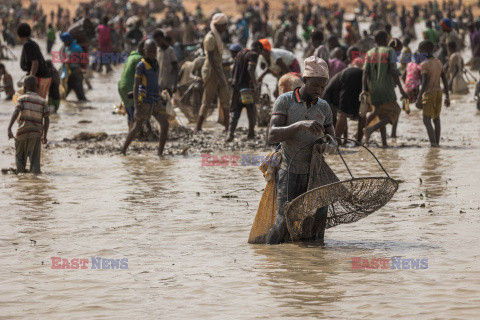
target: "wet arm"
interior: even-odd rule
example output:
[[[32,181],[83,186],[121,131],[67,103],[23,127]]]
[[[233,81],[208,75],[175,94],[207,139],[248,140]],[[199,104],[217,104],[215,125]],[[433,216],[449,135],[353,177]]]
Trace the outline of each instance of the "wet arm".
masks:
[[[181,68],[180,69],[177,74],[177,79],[183,78],[182,77],[184,70],[185,69]],[[190,76],[191,79],[192,74],[188,75]]]
[[[198,70],[192,69],[189,75],[189,80],[193,80],[198,81],[196,80],[201,80],[201,77],[198,76],[194,73]],[[182,68],[180,68],[179,75],[178,73],[177,80],[182,78],[183,72],[185,72],[186,71]]]
[[[133,94],[134,106],[136,108],[138,104],[139,91],[140,81],[141,81],[140,77],[136,76],[135,77],[133,90]]]
[[[363,70],[362,81],[362,90],[363,92],[367,92],[368,90],[368,84],[370,75],[370,71],[369,68],[365,68],[364,72]]]
[[[330,125],[324,126],[324,129],[325,135],[328,135],[333,138],[332,141],[326,140],[328,144],[328,146],[325,150],[326,153],[329,154],[334,154],[338,145],[337,139],[335,139],[335,128],[332,122]]]
[[[450,70],[449,71],[450,67],[449,61],[447,61],[443,66],[442,70],[447,74],[449,74]]]
[[[445,81],[444,84],[445,92],[448,92],[452,89],[453,81],[459,71],[457,66],[454,66],[454,68],[451,74],[451,78],[449,84],[448,81],[444,72],[442,72],[442,74],[445,78],[445,80],[447,80],[447,86],[445,86]],[[442,80],[443,82],[443,78],[442,76]]]
[[[49,118],[47,115],[43,120],[43,133],[42,140],[46,143],[47,134],[49,129]]]
[[[446,99],[450,99],[449,98],[448,82],[447,79],[446,75],[442,70],[441,77],[445,91]]]
[[[396,85],[398,86],[400,91],[402,95],[403,96],[405,97],[406,95],[401,84],[400,79],[398,74],[397,69],[395,64],[391,64],[392,76]]]
[[[38,60],[32,60],[31,71],[30,69],[29,75],[31,75],[35,76],[38,70],[39,63]]]
[[[287,117],[282,114],[276,114],[272,115],[268,140],[272,143],[277,143],[282,142],[288,139],[301,129],[309,132],[315,135],[318,135],[325,131],[324,127],[319,122],[312,120],[306,120],[297,122],[290,125],[286,126]]]
[[[173,84],[174,82],[174,89],[176,89],[178,80],[180,78],[178,77],[179,71],[178,62],[176,61],[175,60],[172,64],[174,76],[175,78]]]
[[[268,140],[272,143],[278,143],[286,140],[298,131],[300,127],[298,125],[299,122],[286,126],[286,122],[287,118],[285,115],[272,115]]]
[[[9,138],[11,138],[11,130],[14,123],[18,117],[20,113],[20,109],[16,107],[12,115],[8,128]]]
[[[325,134],[327,134],[333,137],[335,137],[335,128],[333,124],[333,123],[327,126],[324,126]]]
[[[258,84],[255,77],[255,73],[256,65],[254,64],[249,64],[248,68],[247,70],[250,76],[250,78],[253,84],[254,88],[257,88],[258,86]]]
[[[425,92],[426,86],[428,82],[428,74],[422,74],[422,76],[420,88],[419,93],[417,99],[417,104],[420,103],[421,103],[424,92]]]

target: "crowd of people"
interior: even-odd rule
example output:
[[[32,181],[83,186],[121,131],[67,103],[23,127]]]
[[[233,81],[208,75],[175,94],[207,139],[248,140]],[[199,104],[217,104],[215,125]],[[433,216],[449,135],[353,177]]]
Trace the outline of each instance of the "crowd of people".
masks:
[[[281,113],[286,119],[275,121],[278,105],[289,94],[306,83],[303,58],[326,67],[328,80],[317,88],[318,99],[328,104],[332,115],[332,136],[348,137],[348,119],[359,121],[355,140],[368,142],[375,131],[380,131],[382,146],[388,146],[386,126],[392,124],[391,137],[397,137],[397,126],[402,109],[409,113],[411,104],[422,110],[424,124],[432,147],[440,145],[440,118],[442,102],[448,107],[450,94],[468,94],[468,81],[475,78],[470,71],[480,70],[480,21],[474,18],[472,5],[462,3],[430,1],[422,5],[400,6],[393,1],[359,2],[353,14],[336,4],[325,5],[309,1],[300,3],[285,1],[280,12],[272,12],[269,0],[259,2],[237,1],[238,15],[228,16],[220,11],[204,13],[199,3],[194,12],[187,12],[180,2],[149,1],[145,5],[130,1],[97,0],[81,3],[73,13],[58,4],[57,11],[45,12],[37,0],[32,0],[28,8],[23,8],[20,0],[5,2],[0,10],[5,46],[23,45],[20,67],[26,74],[16,100],[19,117],[19,130],[15,141],[34,137],[36,141],[18,147],[17,162],[19,172],[25,169],[25,157],[39,148],[40,139],[46,142],[49,113],[59,110],[61,100],[74,90],[78,101],[87,101],[91,78],[97,71],[109,73],[116,68],[122,70],[118,85],[119,96],[125,109],[129,131],[120,153],[126,154],[129,146],[152,115],[160,124],[159,155],[163,153],[168,138],[169,118],[168,102],[173,102],[195,126],[196,131],[201,131],[206,118],[217,108],[227,143],[233,141],[242,109],[246,108],[248,119],[248,139],[255,139],[259,98],[266,76],[277,80],[277,86],[272,93],[276,100],[271,118],[270,135],[276,137],[276,126],[288,126],[300,114]],[[4,65],[0,64],[0,74],[7,99],[15,98],[14,82]],[[44,100],[49,112],[38,110],[33,114],[29,104]],[[461,53],[471,49],[471,59],[465,63]],[[401,37],[392,37],[392,27],[399,27]],[[417,48],[411,48],[410,43],[419,37],[421,41]],[[416,35],[418,23],[423,26],[422,35]],[[309,103],[298,95],[294,103]],[[42,52],[39,41],[46,41],[46,51]],[[310,125],[304,125],[304,130],[316,131]],[[31,84],[32,75],[37,80],[35,85]],[[272,137],[271,142],[284,141]]]

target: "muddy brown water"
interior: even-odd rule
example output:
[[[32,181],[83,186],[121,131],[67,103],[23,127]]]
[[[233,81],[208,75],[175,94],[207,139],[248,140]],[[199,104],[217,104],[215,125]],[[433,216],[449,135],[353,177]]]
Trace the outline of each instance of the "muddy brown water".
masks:
[[[325,245],[313,243],[293,243],[274,246],[249,245],[246,241],[265,183],[256,166],[203,166],[199,153],[157,159],[154,151],[122,157],[114,154],[85,155],[72,148],[47,148],[42,151],[42,176],[2,174],[0,198],[0,317],[5,319],[86,318],[213,318],[225,319],[280,318],[376,318],[475,319],[480,311],[480,250],[478,246],[480,225],[480,177],[479,160],[480,116],[471,95],[452,97],[452,106],[442,111],[442,148],[429,148],[419,111],[414,109],[411,115],[402,114],[398,129],[399,137],[389,149],[372,148],[392,177],[401,180],[399,189],[392,201],[379,211],[353,225],[343,225],[327,230]],[[104,131],[110,134],[125,133],[126,118],[111,114],[113,103],[119,101],[115,85],[121,68],[116,68],[114,75],[96,75],[92,82],[96,88],[86,94],[93,101],[80,107],[74,102],[62,103],[59,114],[51,117],[50,142],[60,141],[83,131]],[[121,270],[92,270],[90,262],[87,269],[66,270],[52,269],[51,257],[82,258],[128,259],[128,268]],[[400,257],[407,259],[428,259],[428,269],[352,269],[352,256],[366,259]],[[2,100],[0,114],[0,168],[14,167],[14,142],[8,140],[6,131],[13,105]],[[344,149],[347,160],[356,176],[381,175],[379,168],[364,150]],[[265,153],[252,150],[243,152],[211,152],[218,156],[261,155]],[[5,63],[16,81],[21,76],[18,61]],[[327,161],[345,178],[345,171],[337,158],[331,156]],[[82,119],[92,122],[79,124]]]

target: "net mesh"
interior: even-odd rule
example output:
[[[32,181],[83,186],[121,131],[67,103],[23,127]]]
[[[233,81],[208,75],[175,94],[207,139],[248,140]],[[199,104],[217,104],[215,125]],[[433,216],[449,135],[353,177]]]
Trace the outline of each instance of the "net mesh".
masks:
[[[376,177],[354,178],[341,182],[325,161],[321,153],[321,145],[315,145],[313,149],[309,180],[308,191],[289,202],[285,204],[285,213],[288,229],[292,240],[308,239],[315,235],[318,228],[315,224],[326,224],[326,229],[342,224],[351,223],[366,217],[379,209],[389,202],[398,188],[398,183],[389,177]],[[319,222],[318,216],[319,208],[328,207],[326,221]]]

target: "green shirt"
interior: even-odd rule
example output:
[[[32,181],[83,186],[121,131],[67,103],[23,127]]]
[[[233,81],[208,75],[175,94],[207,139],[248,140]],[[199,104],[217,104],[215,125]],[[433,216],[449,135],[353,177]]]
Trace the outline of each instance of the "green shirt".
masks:
[[[54,29],[53,28],[49,28],[46,33],[47,37],[47,40],[54,41],[56,37],[56,34]]]
[[[364,70],[369,70],[369,91],[371,96],[372,104],[375,106],[379,106],[383,104],[396,101],[395,89],[395,83],[392,74],[392,66],[394,54],[393,48],[380,46],[381,47],[376,47],[367,52],[365,60]]]
[[[427,39],[431,41],[434,45],[438,43],[439,36],[437,31],[434,29],[430,28],[426,28],[424,31],[424,34]]]
[[[123,69],[121,77],[118,83],[118,89],[124,103],[127,106],[124,99],[131,100],[126,97],[129,91],[133,91],[134,82],[135,74],[136,67],[143,57],[136,51],[132,51],[128,57]]]

